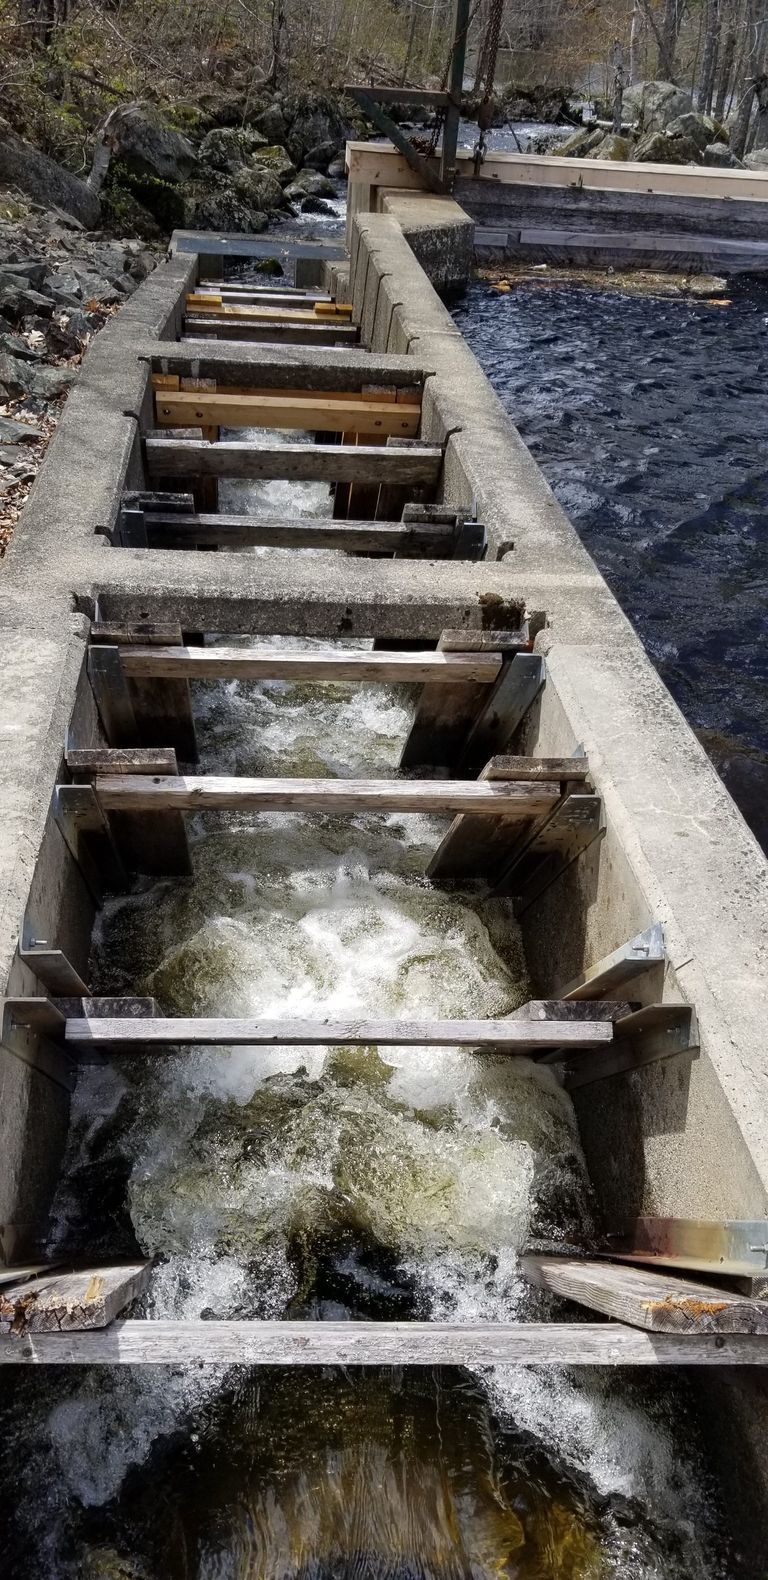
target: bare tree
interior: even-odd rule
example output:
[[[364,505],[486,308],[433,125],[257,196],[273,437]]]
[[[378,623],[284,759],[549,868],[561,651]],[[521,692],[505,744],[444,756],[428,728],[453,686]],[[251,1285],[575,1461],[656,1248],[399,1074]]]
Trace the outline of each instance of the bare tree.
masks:
[[[700,69],[697,102],[699,110],[707,113],[711,110],[715,87],[715,81],[720,33],[720,0],[707,0],[704,42]]]

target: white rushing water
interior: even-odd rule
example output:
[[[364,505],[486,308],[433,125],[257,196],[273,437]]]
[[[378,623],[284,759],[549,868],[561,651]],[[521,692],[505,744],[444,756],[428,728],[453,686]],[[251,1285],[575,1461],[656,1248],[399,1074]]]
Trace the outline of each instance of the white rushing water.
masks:
[[[107,1250],[118,1240],[157,1259],[146,1310],[154,1318],[416,1315],[461,1320],[527,1320],[557,1309],[520,1279],[517,1255],[530,1238],[579,1240],[593,1231],[591,1196],[572,1106],[551,1072],[530,1063],[448,1049],[292,1049],[188,1049],[81,1070],[50,1249],[86,1244],[99,1224]],[[435,818],[238,813],[191,819],[194,879],[143,883],[105,905],[97,926],[91,970],[97,991],[153,993],[165,1011],[183,1014],[486,1017],[506,1015],[529,996],[520,936],[507,903],[431,889],[422,874],[445,825]],[[553,1580],[711,1580],[715,1572],[693,1530],[705,1520],[695,1455],[681,1460],[662,1408],[619,1374],[499,1368],[480,1377],[482,1458],[495,1434],[523,1434],[565,1475],[576,1474],[601,1534],[587,1543],[575,1514],[562,1506],[547,1568],[513,1566],[520,1522],[497,1490],[492,1508],[504,1507],[504,1530],[493,1530],[475,1478],[451,1504],[469,1557],[455,1576],[551,1576]],[[159,1450],[182,1434],[192,1453],[209,1413],[232,1391],[233,1374],[217,1370],[117,1368],[65,1376],[38,1418],[36,1451],[21,1481],[22,1506],[33,1520],[44,1465],[47,1505],[40,1536],[45,1574],[153,1580],[130,1556],[61,1559],[73,1518],[112,1507]],[[390,776],[408,730],[413,702],[406,689],[232,682],[194,688],[203,773]],[[286,1559],[347,1530],[349,1498],[364,1524],[375,1506],[395,1553],[403,1521],[421,1528],[382,1466],[393,1451],[383,1427],[375,1442],[360,1421],[391,1414],[387,1387],[366,1380],[348,1400],[340,1377],[337,1409],[350,1411],[349,1437],[321,1473],[294,1466],[286,1486],[249,1516],[245,1550],[240,1522],[216,1557],[177,1570],[186,1578],[278,1580],[327,1573]],[[232,485],[222,509],[326,512],[326,488],[318,485]],[[328,1415],[328,1398],[304,1377],[296,1386],[310,1441]],[[235,1424],[236,1439],[270,1424],[258,1377]],[[423,1457],[403,1478],[421,1482],[424,1507],[440,1502]],[[425,1558],[423,1569],[391,1569],[391,1577],[454,1576],[450,1563]],[[327,1501],[336,1476],[347,1489],[344,1509]],[[634,1517],[622,1519],[619,1500],[630,1500]],[[295,1517],[301,1538],[283,1538]]]

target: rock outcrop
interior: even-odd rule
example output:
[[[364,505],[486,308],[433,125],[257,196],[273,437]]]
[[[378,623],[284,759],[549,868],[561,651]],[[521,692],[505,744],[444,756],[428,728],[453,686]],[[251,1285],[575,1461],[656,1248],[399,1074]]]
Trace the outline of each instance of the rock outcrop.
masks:
[[[0,118],[0,183],[17,188],[45,208],[59,210],[74,217],[84,227],[95,228],[100,223],[101,211],[98,197],[92,193],[84,182],[16,135],[6,121]]]

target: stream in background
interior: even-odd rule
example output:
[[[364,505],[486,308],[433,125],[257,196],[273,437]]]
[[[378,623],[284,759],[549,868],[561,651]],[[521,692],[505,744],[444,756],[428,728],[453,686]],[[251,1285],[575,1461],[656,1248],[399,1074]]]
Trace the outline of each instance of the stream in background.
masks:
[[[768,284],[729,282],[715,301],[632,294],[616,289],[523,280],[507,293],[475,282],[454,316],[558,498],[630,618],[653,661],[764,847],[768,848],[768,557]]]

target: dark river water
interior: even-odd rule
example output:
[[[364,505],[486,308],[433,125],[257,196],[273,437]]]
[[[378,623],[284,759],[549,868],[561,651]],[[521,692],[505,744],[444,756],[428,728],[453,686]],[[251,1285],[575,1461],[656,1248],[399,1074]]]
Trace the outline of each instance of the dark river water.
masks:
[[[768,849],[768,457],[768,281],[741,285],[732,282],[716,301],[643,296],[606,289],[525,281],[507,293],[477,282],[455,312],[456,319],[566,512],[630,618],[663,678],[705,746],[759,840]]]

